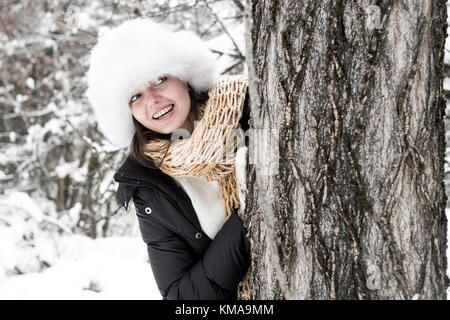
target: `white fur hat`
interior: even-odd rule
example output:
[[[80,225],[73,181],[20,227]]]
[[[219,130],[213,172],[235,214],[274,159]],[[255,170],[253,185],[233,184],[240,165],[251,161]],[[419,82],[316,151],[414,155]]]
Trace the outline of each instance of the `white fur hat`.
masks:
[[[162,74],[169,74],[189,83],[193,89],[199,92],[207,90],[217,81],[216,59],[200,38],[188,31],[174,31],[170,26],[155,22],[147,18],[140,18],[127,21],[100,37],[97,44],[91,51],[87,96],[94,110],[100,128],[106,137],[117,147],[129,147],[134,131],[131,111],[128,103],[131,96],[137,89],[142,87],[150,81],[156,81]]]

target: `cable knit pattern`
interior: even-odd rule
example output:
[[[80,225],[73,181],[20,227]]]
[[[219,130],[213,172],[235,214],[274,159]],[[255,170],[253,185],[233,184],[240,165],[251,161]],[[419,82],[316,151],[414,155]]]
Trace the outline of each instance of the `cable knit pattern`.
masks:
[[[207,181],[202,177],[180,177],[175,179],[178,183],[186,192],[190,198],[197,215],[199,221],[202,229],[208,236],[209,238],[213,239],[217,233],[222,227],[226,220],[225,218],[223,202],[221,201],[219,187],[217,181]]]

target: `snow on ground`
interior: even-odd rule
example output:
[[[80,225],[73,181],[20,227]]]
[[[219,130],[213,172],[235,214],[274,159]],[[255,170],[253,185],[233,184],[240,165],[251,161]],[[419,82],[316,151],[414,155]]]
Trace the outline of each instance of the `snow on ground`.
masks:
[[[155,283],[147,257],[146,245],[140,237],[117,237],[101,238],[94,240],[84,236],[64,236],[57,240],[58,258],[52,266],[39,273],[31,273],[6,277],[0,280],[0,299],[134,299],[144,299],[161,300],[161,296]]]
[[[0,198],[0,299],[146,299],[160,300],[162,298],[156,285],[148,259],[146,245],[140,237],[137,224],[124,236],[118,236],[94,239],[78,234],[73,234],[69,225],[74,224],[71,219],[57,219],[43,212],[48,210],[46,202],[32,197],[22,192],[12,192]],[[128,211],[117,223],[125,224],[127,219],[136,219],[133,212]]]

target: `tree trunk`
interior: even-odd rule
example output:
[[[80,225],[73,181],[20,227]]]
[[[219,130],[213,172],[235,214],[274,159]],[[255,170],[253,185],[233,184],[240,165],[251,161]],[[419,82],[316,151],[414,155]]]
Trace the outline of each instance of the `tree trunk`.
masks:
[[[446,249],[447,221],[445,214],[446,198],[444,186],[444,157],[445,149],[443,80],[443,62],[447,12],[445,0],[368,1],[360,0],[267,0],[263,1],[247,0],[247,59],[249,66],[252,125],[254,129],[268,133],[265,145],[252,136],[249,156],[247,205],[242,217],[249,230],[252,248],[252,265],[248,275],[249,292],[239,294],[245,299],[446,299],[447,269]],[[278,153],[277,166],[267,175],[263,166]]]

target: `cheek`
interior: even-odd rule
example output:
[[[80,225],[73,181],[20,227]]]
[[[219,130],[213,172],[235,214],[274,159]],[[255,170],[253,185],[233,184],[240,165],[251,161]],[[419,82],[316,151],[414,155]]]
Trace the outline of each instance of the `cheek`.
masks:
[[[135,119],[136,118],[138,121],[140,117],[140,115],[137,108],[133,107],[132,109],[131,107],[131,112]]]
[[[181,103],[182,101],[182,105],[184,113],[189,114],[191,105],[190,101],[190,97],[188,93],[184,93],[180,98]]]
[[[145,113],[143,112],[143,108],[139,108],[138,106],[133,106],[133,108],[131,108],[131,112],[135,119],[139,122],[144,125],[145,119]]]

